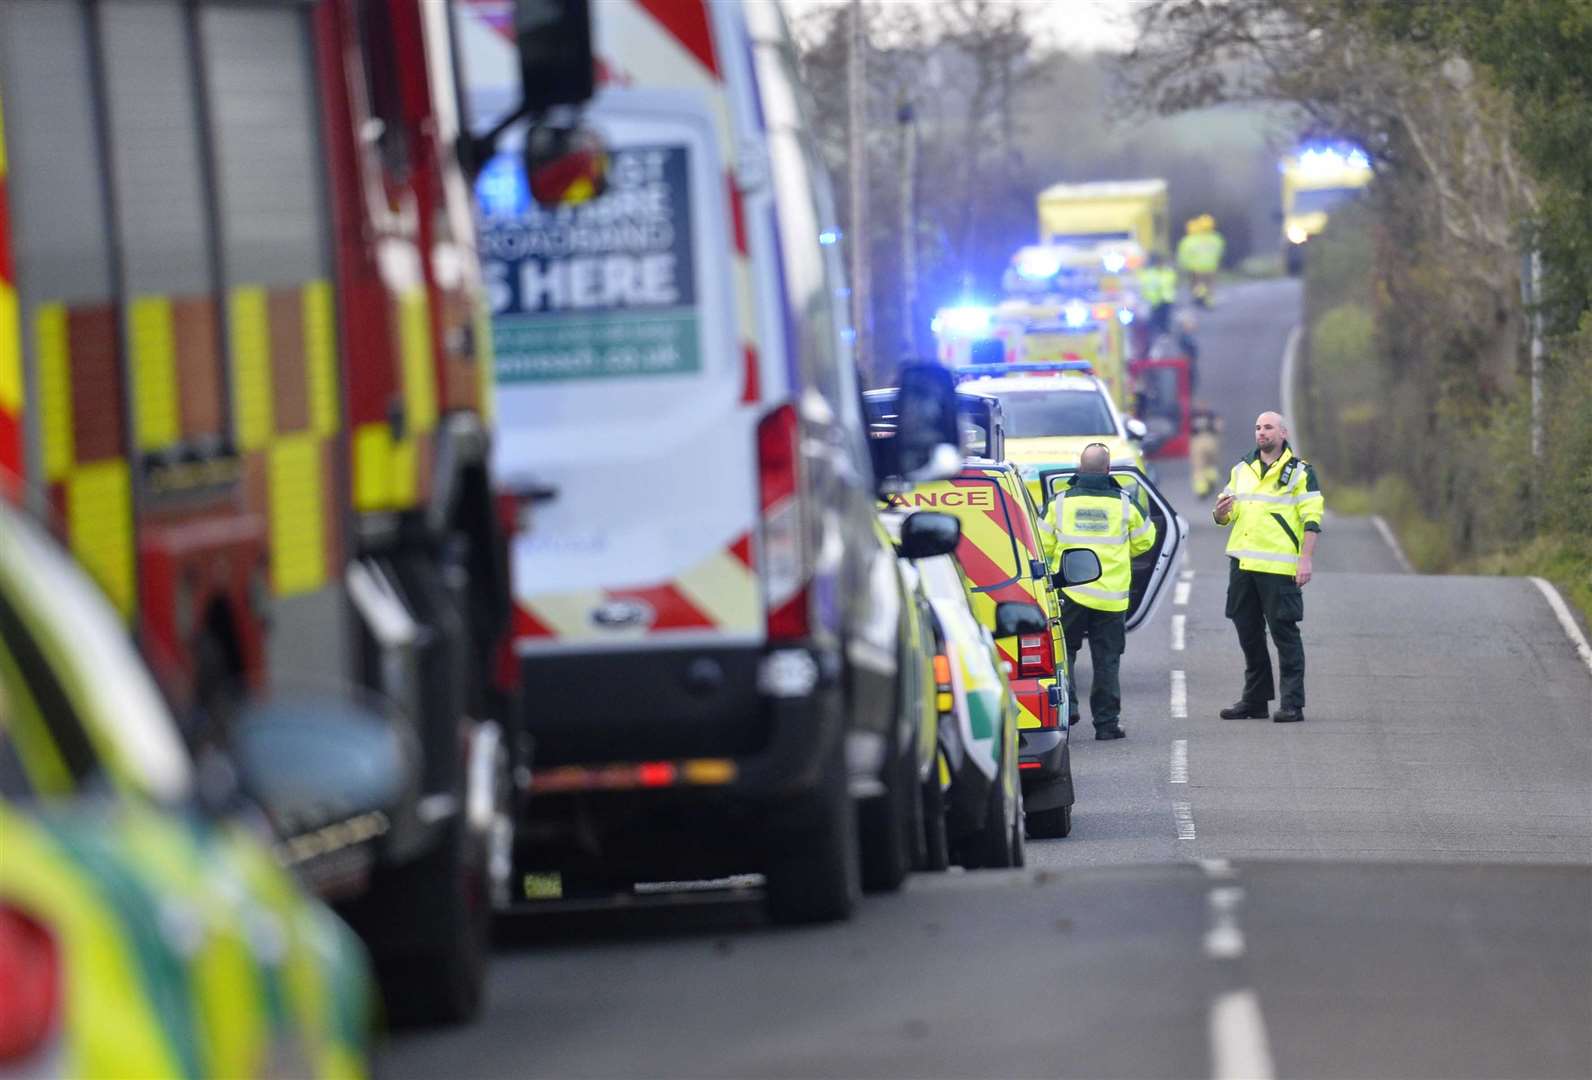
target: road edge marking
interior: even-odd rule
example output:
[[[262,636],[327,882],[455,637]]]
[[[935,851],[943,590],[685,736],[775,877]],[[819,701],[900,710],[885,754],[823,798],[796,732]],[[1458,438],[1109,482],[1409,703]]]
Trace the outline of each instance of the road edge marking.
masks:
[[[1538,576],[1532,576],[1528,579],[1533,582],[1549,604],[1579,657],[1592,673],[1592,649],[1558,590],[1553,584]]]
[[[1264,1021],[1255,991],[1246,988],[1223,993],[1212,1002],[1209,1018],[1209,1035],[1213,1080],[1273,1080],[1275,1070]]]
[[[1291,424],[1297,421],[1294,412],[1294,383],[1293,376],[1299,343],[1302,337],[1303,326],[1297,323],[1290,331],[1284,348],[1280,375],[1279,402],[1285,424]]]
[[[1402,548],[1401,544],[1382,515],[1374,513],[1371,517],[1372,523],[1382,538],[1391,550],[1403,573],[1415,573],[1414,569]]]

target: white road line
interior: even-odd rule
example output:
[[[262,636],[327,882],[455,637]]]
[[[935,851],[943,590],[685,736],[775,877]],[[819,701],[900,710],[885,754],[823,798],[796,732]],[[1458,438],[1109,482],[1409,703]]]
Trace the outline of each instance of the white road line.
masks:
[[[1234,886],[1212,888],[1208,896],[1212,917],[1212,924],[1204,938],[1204,951],[1209,958],[1220,960],[1233,960],[1241,958],[1245,951],[1245,939],[1238,925],[1236,910],[1243,896],[1243,890]]]
[[[1302,327],[1296,325],[1290,332],[1285,345],[1281,365],[1279,395],[1279,402],[1285,423],[1291,431],[1295,427],[1297,419],[1294,413],[1293,405],[1294,369],[1299,345],[1302,335]]]
[[[1250,988],[1225,992],[1213,1002],[1209,1018],[1209,1035],[1214,1080],[1272,1080],[1275,1073],[1268,1037],[1256,994]]]
[[[1188,602],[1191,586],[1191,582],[1185,580],[1181,580],[1175,583],[1174,589],[1173,604],[1179,606],[1185,606]]]
[[[1177,840],[1193,840],[1197,838],[1191,804],[1186,802],[1173,802],[1173,809],[1177,832]]]
[[[1198,864],[1207,877],[1214,879],[1224,879],[1231,878],[1234,873],[1232,865],[1228,859],[1218,858],[1207,858],[1197,860]]]
[[[1409,561],[1398,540],[1384,518],[1378,514],[1373,514],[1371,520],[1373,525],[1391,550],[1401,570],[1406,573],[1414,573],[1414,568]]]
[[[1185,672],[1181,670],[1173,670],[1171,674],[1170,687],[1170,712],[1172,718],[1187,718],[1187,699],[1186,676]]]
[[[1184,568],[1179,575],[1181,581],[1191,582],[1195,575],[1195,570],[1192,568]]]
[[[1530,579],[1545,597],[1580,658],[1592,671],[1592,648],[1576,623],[1568,607],[1556,588],[1549,582],[1540,577],[1533,576]]]
[[[1179,739],[1172,742],[1169,778],[1169,783],[1178,784],[1186,784],[1188,780],[1187,739]]]
[[[1181,613],[1172,615],[1170,624],[1171,630],[1171,648],[1175,651],[1183,651],[1185,647],[1185,636],[1186,616]]]

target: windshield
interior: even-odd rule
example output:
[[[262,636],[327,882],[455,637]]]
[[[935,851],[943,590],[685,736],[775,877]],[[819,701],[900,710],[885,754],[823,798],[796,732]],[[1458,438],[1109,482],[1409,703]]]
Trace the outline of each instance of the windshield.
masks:
[[[1363,189],[1355,187],[1347,188],[1314,189],[1300,190],[1294,193],[1291,213],[1302,214],[1327,211],[1358,196]]]
[[[1007,438],[1027,438],[1053,436],[1109,436],[1117,434],[1110,410],[1102,396],[1093,390],[1065,390],[1061,391],[1030,391],[1003,393],[999,395],[1004,409]]]

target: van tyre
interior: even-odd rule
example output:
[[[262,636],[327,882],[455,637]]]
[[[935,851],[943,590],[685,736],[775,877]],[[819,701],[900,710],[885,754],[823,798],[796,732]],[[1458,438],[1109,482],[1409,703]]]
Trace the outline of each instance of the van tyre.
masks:
[[[950,864],[949,843],[944,792],[939,783],[939,761],[937,757],[929,776],[921,785],[924,822],[924,856],[919,868],[926,871],[937,872],[948,870]]]
[[[370,893],[361,901],[362,915],[370,920],[374,933],[373,953],[389,1023],[399,1026],[458,1024],[475,1018],[483,1001],[492,912],[486,889],[486,866],[472,864],[486,855],[472,840],[459,812],[436,848],[410,863],[389,868],[373,880]],[[365,920],[355,916],[356,927]]]
[[[917,782],[915,753],[897,754],[887,771],[887,789],[884,794],[862,803],[861,815],[862,885],[867,892],[887,892],[899,889],[911,868],[921,832],[921,803]]]
[[[970,842],[970,857],[965,864],[971,868],[1009,868],[1020,865],[1023,854],[1021,843],[1021,815],[1016,815],[1019,825],[1014,829],[1003,781],[998,777],[991,790],[990,802],[983,825]]]
[[[768,910],[773,921],[789,924],[828,922],[848,918],[861,894],[856,809],[849,793],[842,740],[839,736],[817,791],[811,794],[811,806],[791,823],[774,829],[770,837],[770,859],[765,873]]]
[[[1030,836],[1037,839],[1064,838],[1070,835],[1072,825],[1071,820],[1071,806],[1061,806],[1049,810],[1028,812],[1026,816],[1027,830]]]

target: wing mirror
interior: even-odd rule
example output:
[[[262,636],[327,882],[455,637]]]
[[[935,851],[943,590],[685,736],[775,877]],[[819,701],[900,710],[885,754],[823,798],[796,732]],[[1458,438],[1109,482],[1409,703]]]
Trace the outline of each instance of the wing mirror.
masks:
[[[902,522],[900,540],[896,547],[898,556],[909,559],[927,558],[954,552],[961,538],[961,522],[955,515],[933,511],[919,511],[910,515]]]
[[[1082,547],[1063,550],[1060,569],[1052,576],[1053,583],[1059,588],[1088,584],[1099,579],[1102,569],[1098,556],[1092,551]]]
[[[416,754],[385,717],[349,701],[329,695],[274,699],[250,707],[234,724],[232,748],[244,790],[258,801],[286,840],[337,825],[390,814],[417,781]]]
[[[1021,635],[1045,633],[1048,629],[1048,621],[1044,612],[1037,604],[1023,601],[1005,601],[997,604],[995,614],[994,637],[1001,638]]]
[[[1144,422],[1134,416],[1126,419],[1124,425],[1128,438],[1141,442],[1148,436],[1148,429]]]

